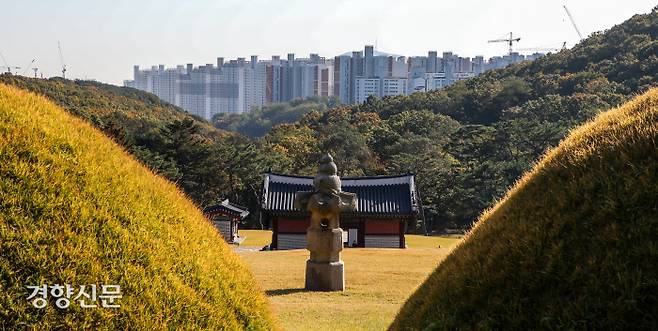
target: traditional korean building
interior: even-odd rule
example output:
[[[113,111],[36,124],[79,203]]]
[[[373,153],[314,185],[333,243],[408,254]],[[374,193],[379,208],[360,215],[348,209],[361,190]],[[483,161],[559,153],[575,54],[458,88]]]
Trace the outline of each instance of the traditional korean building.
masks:
[[[357,197],[357,211],[341,214],[340,225],[344,232],[343,242],[349,247],[373,247],[406,248],[404,235],[408,227],[421,217],[421,205],[413,174],[398,176],[387,176],[342,178],[342,191],[356,193]],[[309,225],[309,212],[294,209],[293,204],[296,192],[313,190],[312,177],[286,175],[266,173],[264,180],[261,210],[264,222],[273,230],[271,249],[294,249],[306,247],[306,231]]]
[[[203,212],[206,216],[220,232],[224,238],[229,243],[235,243],[239,242],[238,228],[239,222],[249,215],[249,211],[244,207],[235,204],[226,199],[219,204],[207,207]]]

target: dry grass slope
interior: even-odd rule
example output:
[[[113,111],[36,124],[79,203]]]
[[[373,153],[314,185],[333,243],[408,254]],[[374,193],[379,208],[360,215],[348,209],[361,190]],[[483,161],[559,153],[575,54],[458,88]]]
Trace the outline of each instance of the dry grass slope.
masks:
[[[267,300],[247,268],[228,247],[195,207],[174,185],[156,176],[132,159],[115,144],[85,122],[75,118],[42,97],[0,84],[0,329],[220,329],[271,329],[275,327]],[[123,294],[119,309],[83,309],[73,302],[66,312],[55,308],[52,298],[45,309],[34,309],[26,299],[26,285],[57,284],[120,284]]]
[[[602,114],[591,122],[575,130],[558,147],[551,151],[493,208],[482,215],[478,224],[469,235],[442,263],[406,303],[391,326],[391,330],[461,329],[658,329],[658,89],[654,89],[618,108]]]

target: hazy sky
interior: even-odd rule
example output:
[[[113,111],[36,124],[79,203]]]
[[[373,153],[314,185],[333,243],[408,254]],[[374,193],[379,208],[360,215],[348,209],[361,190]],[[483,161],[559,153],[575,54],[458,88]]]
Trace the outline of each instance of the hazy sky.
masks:
[[[56,41],[61,41],[67,69],[67,77],[95,79],[116,84],[132,77],[132,64],[148,67],[158,64],[169,66],[191,62],[197,64],[214,63],[218,55],[229,59],[259,55],[261,59],[293,52],[298,57],[307,57],[312,51],[328,58],[347,51],[361,50],[365,44],[377,44],[378,50],[403,55],[426,55],[427,50],[452,51],[462,56],[482,55],[486,57],[504,54],[507,50],[505,43],[489,44],[486,40],[499,38],[512,31],[522,38],[517,48],[560,47],[563,41],[571,46],[579,40],[562,7],[566,3],[584,36],[617,25],[637,13],[648,13],[656,4],[656,0],[566,0],[445,1],[439,0],[336,0],[332,1],[292,0],[182,0],[176,1],[120,0],[104,1],[74,0],[41,1],[25,0],[0,0],[0,51],[10,65],[24,67],[33,59],[45,76],[61,75]]]

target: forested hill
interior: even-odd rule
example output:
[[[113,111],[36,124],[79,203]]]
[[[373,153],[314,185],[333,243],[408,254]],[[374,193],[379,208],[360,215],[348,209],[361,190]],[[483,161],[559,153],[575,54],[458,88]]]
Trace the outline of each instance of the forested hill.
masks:
[[[122,87],[91,81],[77,80],[73,81],[60,78],[40,79],[34,79],[22,76],[0,74],[0,82],[41,94],[52,100],[72,114],[87,120],[105,131],[125,131],[122,135],[130,137],[153,128],[161,127],[178,120],[191,120],[201,127],[204,135],[211,136],[217,136],[222,134],[222,130],[216,129],[204,120],[189,114],[179,108],[160,100],[157,96],[134,89]]]
[[[382,99],[372,98],[362,105],[335,108],[323,113],[311,112],[295,123],[276,127],[264,138],[269,150],[277,153],[288,162],[286,172],[310,174],[317,154],[325,150],[332,152],[343,175],[416,173],[429,228],[440,228],[446,225],[467,226],[486,208],[502,195],[542,153],[559,142],[574,127],[590,119],[600,111],[613,107],[658,84],[658,10],[654,9],[650,14],[638,15],[604,32],[596,33],[571,49],[548,55],[533,62],[522,63],[496,70],[438,91]]]
[[[86,119],[112,137],[136,157],[155,171],[176,183],[201,207],[225,197],[251,209],[250,222],[257,221],[262,174],[267,171],[310,175],[316,171],[316,161],[322,153],[329,151],[334,155],[341,175],[380,175],[412,172],[416,174],[429,230],[452,226],[467,227],[520,177],[545,150],[556,145],[570,130],[603,110],[620,104],[635,94],[657,85],[658,67],[658,12],[655,8],[652,13],[635,16],[610,30],[593,35],[572,49],[548,55],[534,62],[517,64],[501,70],[496,70],[438,91],[383,99],[370,98],[365,104],[326,110],[324,106],[311,110],[299,108],[289,114],[304,115],[294,123],[276,125],[261,138],[253,139],[213,128],[208,122],[192,117],[173,106],[161,102],[153,95],[135,90],[96,83],[55,79],[43,80],[0,75],[0,81],[43,94],[70,112]],[[275,117],[257,125],[256,132],[282,121]]]
[[[253,143],[244,137],[215,128],[209,122],[191,115],[179,108],[162,101],[152,94],[134,89],[87,81],[72,81],[59,78],[39,79],[3,74],[0,78],[0,83],[8,84],[44,95],[69,112],[88,121],[130,152],[133,156],[159,174],[174,182],[201,208],[220,199],[245,200],[242,196],[247,195],[249,204],[255,204],[258,185],[249,185],[257,182],[260,174],[271,166],[263,160]]]
[[[312,111],[316,111],[323,112],[338,105],[340,101],[334,97],[329,98],[325,97],[313,97],[306,99],[298,99],[290,102],[278,103],[274,103],[260,108],[256,108],[247,113],[242,114],[228,113],[220,113],[215,115],[212,120],[213,124],[219,129],[234,131],[253,138],[261,137],[271,130],[274,126],[286,123],[291,123],[296,121],[306,114]]]

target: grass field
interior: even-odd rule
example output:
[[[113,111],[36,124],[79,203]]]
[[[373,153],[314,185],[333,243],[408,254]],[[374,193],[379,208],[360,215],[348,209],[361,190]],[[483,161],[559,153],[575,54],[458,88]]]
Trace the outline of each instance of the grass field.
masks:
[[[419,248],[399,249],[368,249],[352,248],[343,250],[343,259],[345,263],[346,292],[304,292],[304,282],[305,262],[310,254],[305,250],[272,251],[260,252],[241,252],[241,257],[249,265],[257,280],[269,296],[278,319],[285,330],[382,330],[386,329],[403,303],[416,288],[448,253],[450,249],[459,239],[453,238],[406,236],[410,246]],[[240,230],[240,234],[252,238],[256,243],[260,239],[269,237],[270,231]]]
[[[459,239],[459,236],[451,237],[434,237],[418,235],[406,235],[406,243],[409,248],[445,248],[450,246],[455,243],[455,239]],[[242,237],[246,237],[246,239],[240,246],[249,246],[262,247],[271,243],[271,238],[272,232],[268,230],[244,230],[240,229],[238,234]]]
[[[426,236],[418,235],[405,235],[406,243],[408,248],[448,248],[455,244],[460,237],[461,236],[447,237]]]
[[[261,247],[271,244],[272,232],[268,230],[245,230],[239,229],[239,237],[246,237],[245,241],[242,242],[241,246],[254,246]]]

